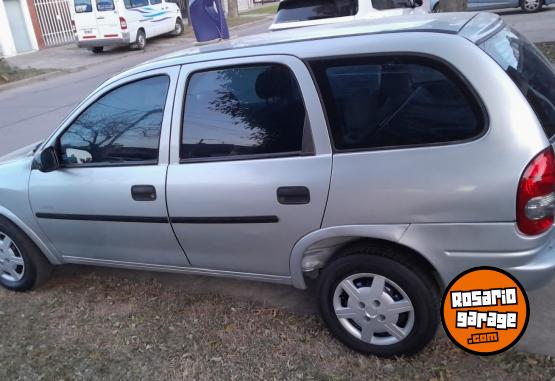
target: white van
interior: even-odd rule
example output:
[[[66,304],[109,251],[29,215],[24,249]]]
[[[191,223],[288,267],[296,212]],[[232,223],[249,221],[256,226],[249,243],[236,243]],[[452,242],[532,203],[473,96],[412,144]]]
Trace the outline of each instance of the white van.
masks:
[[[176,4],[165,0],[74,0],[74,6],[72,11],[76,42],[79,47],[87,47],[95,53],[101,53],[105,46],[130,45],[143,50],[146,45],[146,39],[155,36],[168,33],[178,36],[182,34],[184,29],[180,10]]]

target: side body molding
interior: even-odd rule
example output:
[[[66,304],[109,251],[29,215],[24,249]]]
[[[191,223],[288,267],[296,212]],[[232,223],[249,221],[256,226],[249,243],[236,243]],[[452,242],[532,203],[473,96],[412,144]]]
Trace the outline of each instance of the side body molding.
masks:
[[[393,224],[391,225],[349,225],[330,227],[314,231],[301,238],[293,247],[290,259],[291,276],[293,286],[300,289],[306,289],[306,285],[303,274],[302,267],[302,260],[304,255],[309,248],[315,244],[323,240],[335,238],[347,238],[351,237],[354,239],[367,238],[380,239],[399,243],[405,231],[409,228],[409,224]]]

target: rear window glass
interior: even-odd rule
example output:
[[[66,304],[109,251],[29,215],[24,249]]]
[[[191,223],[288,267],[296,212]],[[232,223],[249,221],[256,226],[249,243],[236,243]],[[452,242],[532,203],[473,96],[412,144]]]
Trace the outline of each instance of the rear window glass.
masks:
[[[81,13],[92,12],[93,9],[92,6],[91,0],[76,0],[75,3],[75,12],[77,13]]]
[[[535,112],[549,139],[555,136],[555,72],[551,64],[537,48],[516,31],[506,28],[481,44],[481,48],[497,62],[515,83],[524,95]]]
[[[372,6],[374,9],[381,10],[386,10],[400,8],[412,8],[410,1],[406,0],[372,0]]]
[[[478,103],[462,81],[443,65],[431,60],[416,58],[363,57],[357,58],[318,61],[311,63],[323,98],[335,148],[339,150],[359,150],[435,144],[463,141],[479,135],[485,129],[484,119]]]
[[[275,22],[280,23],[302,21],[314,20],[337,17],[352,16],[357,13],[358,5],[358,0],[287,0],[281,2],[279,6]]]
[[[100,11],[111,11],[115,9],[113,0],[97,0],[97,10]]]

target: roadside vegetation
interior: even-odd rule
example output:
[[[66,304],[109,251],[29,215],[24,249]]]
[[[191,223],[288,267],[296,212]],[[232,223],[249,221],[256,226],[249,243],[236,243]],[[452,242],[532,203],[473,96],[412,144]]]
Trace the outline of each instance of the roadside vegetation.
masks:
[[[429,381],[478,379],[497,380],[555,380],[555,358],[512,352],[490,357],[473,356],[462,352],[441,335],[421,354],[413,358],[384,360],[360,355],[348,349],[331,337],[317,316],[295,314],[214,294],[190,294],[178,284],[163,284],[163,275],[136,279],[118,277],[92,269],[72,274],[57,274],[50,283],[31,293],[14,293],[0,289],[0,380],[59,380],[82,379],[125,380],[178,380],[182,379],[211,380],[217,379],[234,380],[266,379],[271,380],[361,380],[365,379],[386,380],[416,379]]]
[[[542,43],[538,43],[536,44],[539,49],[550,59],[552,63],[555,63],[555,42],[546,42]]]
[[[0,58],[0,85],[21,80],[50,72],[51,70],[38,69],[30,68],[20,68],[12,66],[7,63],[5,59]]]

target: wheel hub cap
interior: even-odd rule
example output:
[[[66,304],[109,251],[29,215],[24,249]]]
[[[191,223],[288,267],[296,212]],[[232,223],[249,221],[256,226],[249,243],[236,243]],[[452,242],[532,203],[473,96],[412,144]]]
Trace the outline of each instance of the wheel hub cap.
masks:
[[[25,267],[24,261],[21,253],[11,238],[7,234],[0,232],[0,277],[6,280],[14,282],[22,279],[24,275]]]
[[[392,345],[405,339],[410,333],[414,325],[414,309],[411,301],[407,294],[396,284],[384,276],[366,273],[350,275],[339,283],[334,293],[333,304],[336,316],[341,324],[350,334],[367,343],[378,345]]]

